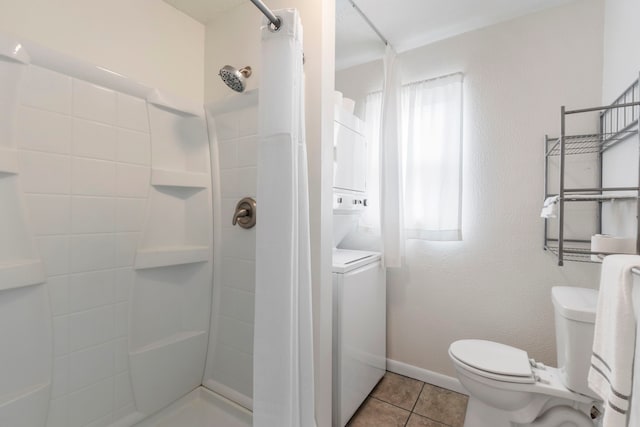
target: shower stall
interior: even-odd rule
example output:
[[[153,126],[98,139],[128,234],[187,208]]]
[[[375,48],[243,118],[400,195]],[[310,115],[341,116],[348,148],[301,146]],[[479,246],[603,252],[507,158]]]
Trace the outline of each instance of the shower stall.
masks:
[[[257,198],[258,148],[258,97],[255,91],[201,107],[91,64],[79,61],[34,43],[0,35],[0,171],[0,426],[23,427],[180,426],[248,426],[252,424],[256,263],[256,228],[244,229],[232,224],[236,202],[245,197]]]

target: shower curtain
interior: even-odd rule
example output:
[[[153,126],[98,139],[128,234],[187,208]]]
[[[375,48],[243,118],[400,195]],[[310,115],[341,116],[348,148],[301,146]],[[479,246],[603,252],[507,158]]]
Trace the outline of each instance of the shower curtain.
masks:
[[[262,28],[259,106],[259,141],[257,207],[255,323],[254,336],[254,368],[253,425],[257,427],[315,427],[312,332],[310,257],[307,168],[304,124],[304,86],[302,40],[302,28],[298,12],[294,8],[276,11],[282,22],[281,27],[275,32],[266,20]]]

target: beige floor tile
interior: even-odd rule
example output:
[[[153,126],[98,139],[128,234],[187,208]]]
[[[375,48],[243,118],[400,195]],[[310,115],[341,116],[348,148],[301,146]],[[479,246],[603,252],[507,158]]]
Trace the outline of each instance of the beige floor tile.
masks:
[[[447,427],[446,425],[432,420],[421,416],[414,413],[412,413],[405,427]]]
[[[372,392],[371,396],[394,405],[411,411],[417,400],[422,388],[423,382],[389,372],[388,371]]]
[[[350,427],[404,427],[409,417],[410,412],[373,398],[368,398],[352,418],[347,425]]]
[[[424,416],[452,427],[463,427],[468,397],[458,393],[428,384],[425,385],[414,408],[414,412],[420,415]]]

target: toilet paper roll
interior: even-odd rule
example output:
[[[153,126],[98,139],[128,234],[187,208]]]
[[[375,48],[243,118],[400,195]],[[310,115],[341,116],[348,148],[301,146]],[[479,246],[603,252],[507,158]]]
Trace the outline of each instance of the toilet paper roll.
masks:
[[[334,91],[334,102],[335,106],[340,107],[338,108],[343,108],[343,93],[339,91]]]
[[[607,253],[636,254],[636,238],[628,238],[612,236],[610,235],[596,234],[591,237],[591,252]],[[601,261],[597,254],[591,256],[592,261]]]
[[[352,99],[345,97],[343,99],[343,105],[342,103],[344,110],[345,110],[350,113],[353,114],[355,109],[355,101]]]

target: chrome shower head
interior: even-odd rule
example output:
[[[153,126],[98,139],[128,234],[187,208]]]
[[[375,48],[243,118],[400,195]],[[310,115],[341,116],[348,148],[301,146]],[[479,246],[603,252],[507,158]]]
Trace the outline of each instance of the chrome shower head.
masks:
[[[239,70],[229,65],[226,65],[219,70],[219,75],[222,79],[225,84],[229,87],[235,91],[239,92],[243,92],[245,88],[245,79],[251,76],[252,72],[251,67],[247,66],[240,69]]]

